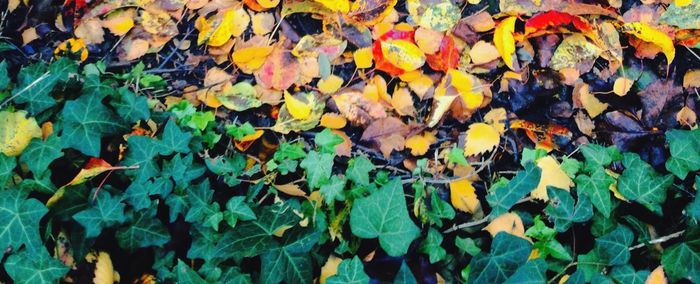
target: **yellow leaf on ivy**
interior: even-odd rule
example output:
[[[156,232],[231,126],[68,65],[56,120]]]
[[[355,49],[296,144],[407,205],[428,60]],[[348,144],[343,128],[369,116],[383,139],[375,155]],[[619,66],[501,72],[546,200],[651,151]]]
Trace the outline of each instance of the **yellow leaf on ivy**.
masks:
[[[484,229],[490,233],[494,238],[498,232],[505,232],[520,237],[525,238],[525,231],[524,226],[522,220],[518,214],[514,213],[504,213],[491,221]]]
[[[492,126],[485,123],[475,123],[469,126],[466,136],[466,142],[464,152],[465,156],[470,156],[480,154],[494,149],[500,143],[500,136],[497,130],[492,127]]]
[[[641,22],[624,23],[622,31],[632,34],[641,40],[647,42],[652,43],[660,47],[667,59],[667,63],[669,66],[675,57],[675,47],[672,38],[667,34],[645,23]]]
[[[413,156],[420,156],[425,154],[429,149],[430,145],[437,141],[436,137],[432,133],[428,132],[425,132],[421,135],[415,135],[409,138],[405,142],[405,147],[410,149]]]
[[[135,9],[127,9],[129,10],[124,10],[113,12],[112,11],[106,19],[102,20],[102,23],[104,27],[109,29],[111,33],[117,36],[121,36],[124,35],[131,30],[134,26]]]
[[[342,86],[343,82],[344,82],[342,78],[338,76],[333,74],[328,77],[329,78],[319,80],[319,81],[317,86],[320,92],[324,94],[331,94],[336,92]]]
[[[284,94],[285,105],[287,109],[292,117],[299,120],[303,120],[307,119],[310,115],[313,108],[305,102],[293,96],[289,92],[285,91]]]
[[[674,3],[676,6],[681,7],[683,7],[692,4],[693,0],[675,0]]]
[[[369,68],[372,66],[373,62],[373,56],[371,47],[364,47],[366,48],[361,48],[356,50],[353,54],[353,57],[357,68]]]
[[[41,129],[33,117],[26,118],[27,112],[25,111],[19,111],[15,112],[3,111],[0,114],[0,152],[9,157],[19,156],[28,145],[33,138],[38,138],[42,137]]]
[[[493,40],[494,38],[494,44],[505,63],[511,70],[515,70],[513,66],[513,56],[515,52],[515,40],[513,34],[515,30],[515,23],[518,17],[512,16],[505,19],[499,23],[495,30]]]
[[[480,203],[475,191],[475,189],[471,183],[471,181],[467,179],[461,179],[450,182],[450,197],[451,203],[454,208],[463,212],[473,213],[477,212],[480,207]]]
[[[321,284],[325,284],[328,277],[332,276],[337,274],[338,267],[342,260],[342,259],[339,258],[332,254],[331,254],[321,269],[321,272],[319,278],[319,283]]]
[[[537,166],[542,170],[540,181],[538,185],[531,193],[531,197],[548,202],[547,187],[550,186],[561,189],[568,190],[574,185],[570,178],[561,168],[559,163],[551,156],[545,156],[537,161]]]

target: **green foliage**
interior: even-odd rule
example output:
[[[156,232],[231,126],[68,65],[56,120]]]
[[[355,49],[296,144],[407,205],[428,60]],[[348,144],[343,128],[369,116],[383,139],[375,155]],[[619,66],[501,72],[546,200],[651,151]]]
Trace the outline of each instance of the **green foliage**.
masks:
[[[338,267],[338,273],[335,275],[327,279],[326,283],[333,284],[358,283],[356,284],[364,283],[368,283],[370,279],[369,279],[368,275],[364,272],[362,263],[359,258],[356,256],[351,259],[347,259],[342,261]]]
[[[73,217],[76,221],[84,227],[86,236],[88,238],[96,237],[101,233],[103,229],[115,226],[123,223],[126,221],[126,217],[124,213],[125,208],[125,204],[121,203],[121,198],[118,196],[113,196],[105,190],[99,190],[95,203],[95,204],[77,213]]]
[[[0,224],[0,246],[6,248],[19,249],[23,244],[31,254],[42,250],[42,241],[39,234],[39,224],[41,219],[48,211],[42,203],[33,198],[27,198],[27,193],[19,190],[15,188],[7,190],[0,191],[0,220],[4,220]]]
[[[623,156],[623,163],[625,170],[618,179],[618,188],[621,194],[627,199],[638,202],[657,214],[662,214],[660,204],[664,202],[666,198],[666,191],[673,181],[673,175],[660,176],[651,166],[642,160],[637,154],[631,153],[625,153]]]
[[[541,169],[531,162],[526,164],[525,165],[525,169],[521,171],[510,181],[504,186],[499,186],[495,188],[491,188],[489,193],[486,198],[489,204],[492,208],[491,215],[495,217],[507,212],[514,205],[529,192],[536,188],[539,182],[541,174]]]
[[[470,283],[501,283],[505,281],[519,269],[522,265],[526,263],[532,248],[532,245],[528,241],[513,235],[503,232],[496,234],[493,240],[490,251],[487,253],[483,252],[473,258],[470,263],[471,270],[468,278]]]

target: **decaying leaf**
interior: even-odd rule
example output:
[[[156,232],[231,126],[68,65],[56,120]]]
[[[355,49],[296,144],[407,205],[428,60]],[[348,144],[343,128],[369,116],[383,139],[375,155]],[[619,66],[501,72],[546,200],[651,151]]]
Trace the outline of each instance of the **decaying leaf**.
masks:
[[[481,205],[479,199],[477,198],[476,191],[472,184],[470,180],[466,179],[461,179],[453,181],[449,183],[450,191],[450,198],[452,206],[460,211],[470,213],[474,213],[478,211]]]
[[[520,237],[525,238],[525,231],[524,226],[522,220],[518,214],[514,213],[504,213],[491,221],[484,229],[490,233],[494,237],[500,232],[505,232]]]
[[[21,154],[33,138],[38,138],[42,137],[42,133],[35,119],[32,117],[27,118],[27,111],[21,111],[13,112],[7,111],[0,111],[0,152],[7,156],[13,157]]]

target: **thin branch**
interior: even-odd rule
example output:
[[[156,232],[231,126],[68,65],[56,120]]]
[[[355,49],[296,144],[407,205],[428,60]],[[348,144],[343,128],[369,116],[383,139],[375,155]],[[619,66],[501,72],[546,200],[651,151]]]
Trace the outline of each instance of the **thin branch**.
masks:
[[[651,240],[647,242],[638,244],[629,248],[630,251],[644,247],[647,245],[652,244],[657,244],[662,243],[681,236],[685,231],[686,230],[682,230],[677,232]]]

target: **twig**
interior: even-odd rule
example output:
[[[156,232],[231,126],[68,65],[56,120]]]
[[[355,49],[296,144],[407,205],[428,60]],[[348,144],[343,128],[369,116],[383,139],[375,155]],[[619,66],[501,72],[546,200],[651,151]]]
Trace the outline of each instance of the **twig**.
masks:
[[[453,224],[453,226],[449,229],[446,230],[442,233],[446,234],[454,232],[458,230],[464,229],[480,225],[488,221],[489,216],[487,216],[483,218],[478,220],[460,224],[459,225]]]
[[[20,91],[10,97],[0,104],[0,108],[4,107],[5,105],[14,99],[39,83],[49,77],[50,72],[48,71],[47,71],[38,78],[24,88]]]
[[[629,248],[630,251],[640,248],[647,246],[645,245],[662,243],[681,236],[685,231],[686,230],[682,230],[677,232],[651,240],[647,242],[638,244]]]

